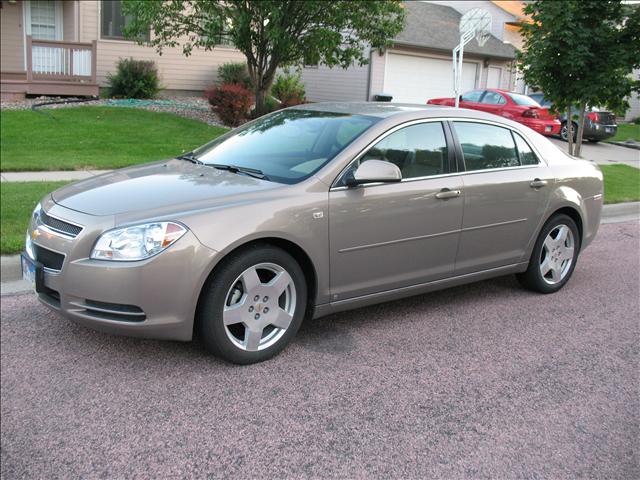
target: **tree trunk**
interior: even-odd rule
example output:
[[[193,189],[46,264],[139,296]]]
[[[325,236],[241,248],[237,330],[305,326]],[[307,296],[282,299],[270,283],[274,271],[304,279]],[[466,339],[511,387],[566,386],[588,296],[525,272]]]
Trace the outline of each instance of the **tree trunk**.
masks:
[[[576,157],[580,157],[583,137],[584,123],[585,114],[586,106],[586,102],[582,102],[579,107],[580,109],[579,113],[578,128],[576,143],[574,150],[574,154]]]
[[[567,131],[568,151],[569,155],[573,155],[573,128],[572,109],[570,104],[567,108],[567,113],[566,117],[567,117],[566,123]]]
[[[254,115],[256,118],[268,113],[265,102],[266,97],[267,93],[266,89],[262,86],[262,82],[257,82],[255,89],[255,106]]]

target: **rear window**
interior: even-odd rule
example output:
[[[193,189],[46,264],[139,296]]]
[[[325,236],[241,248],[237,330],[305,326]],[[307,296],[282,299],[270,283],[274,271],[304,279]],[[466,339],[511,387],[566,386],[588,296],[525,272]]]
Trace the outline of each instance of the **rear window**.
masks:
[[[537,101],[532,98],[528,96],[514,93],[510,93],[509,95],[514,102],[518,105],[527,106],[538,107],[542,107]]]

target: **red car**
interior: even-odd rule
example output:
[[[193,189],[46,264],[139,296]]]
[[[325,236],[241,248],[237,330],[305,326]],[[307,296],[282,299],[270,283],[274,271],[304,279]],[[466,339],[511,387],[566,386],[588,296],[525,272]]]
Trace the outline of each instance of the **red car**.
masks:
[[[539,133],[547,136],[560,134],[561,122],[545,108],[528,96],[512,92],[496,89],[478,89],[463,94],[459,103],[459,107],[484,111],[507,118],[525,125]],[[438,98],[429,100],[428,104],[455,106],[455,98]]]

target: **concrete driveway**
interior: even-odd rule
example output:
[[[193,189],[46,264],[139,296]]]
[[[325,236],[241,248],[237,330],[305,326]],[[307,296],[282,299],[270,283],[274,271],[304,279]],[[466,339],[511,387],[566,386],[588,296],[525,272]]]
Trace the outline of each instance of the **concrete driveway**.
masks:
[[[603,142],[595,143],[585,142],[582,147],[581,157],[585,159],[593,161],[599,164],[608,164],[623,163],[640,169],[640,150],[620,146]],[[564,151],[567,152],[567,143],[557,138],[550,138],[551,141]]]
[[[640,227],[636,222],[603,225],[593,245],[582,254],[571,282],[557,295],[541,295],[521,290],[512,276],[336,315],[304,325],[291,346],[274,360],[244,368],[226,364],[206,354],[198,344],[148,341],[110,336],[79,327],[40,306],[31,294],[1,298],[1,478],[356,478],[449,479],[472,478],[591,478],[628,479],[640,477],[639,326]]]

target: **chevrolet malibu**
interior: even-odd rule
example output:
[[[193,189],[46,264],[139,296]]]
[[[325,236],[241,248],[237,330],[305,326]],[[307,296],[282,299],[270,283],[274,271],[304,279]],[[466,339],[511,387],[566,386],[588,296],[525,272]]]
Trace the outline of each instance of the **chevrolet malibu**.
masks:
[[[434,106],[356,103],[304,105],[266,115],[177,158],[123,169],[67,186],[45,197],[33,212],[22,258],[23,275],[32,282],[41,302],[76,322],[111,333],[187,341],[198,335],[210,351],[234,363],[246,364],[266,360],[281,351],[294,337],[304,318],[312,318],[501,275],[516,274],[523,286],[539,293],[555,293],[569,281],[581,251],[592,242],[599,226],[603,197],[602,173],[594,164],[567,156],[543,137],[519,123],[482,112]]]

